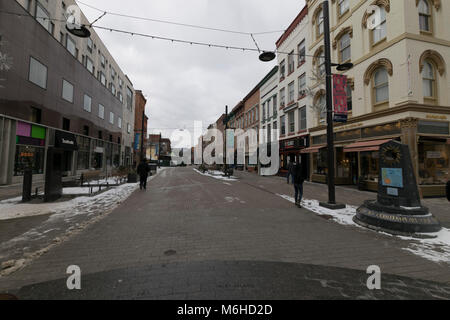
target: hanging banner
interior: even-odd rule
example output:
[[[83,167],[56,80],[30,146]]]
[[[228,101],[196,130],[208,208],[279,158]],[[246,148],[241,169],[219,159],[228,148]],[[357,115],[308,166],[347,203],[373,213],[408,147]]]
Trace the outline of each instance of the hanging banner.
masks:
[[[334,122],[347,122],[348,116],[347,93],[347,76],[343,75],[333,75],[333,92],[334,114]]]
[[[139,150],[140,140],[140,133],[136,133],[135,136],[134,146],[134,150],[137,150],[135,151]]]

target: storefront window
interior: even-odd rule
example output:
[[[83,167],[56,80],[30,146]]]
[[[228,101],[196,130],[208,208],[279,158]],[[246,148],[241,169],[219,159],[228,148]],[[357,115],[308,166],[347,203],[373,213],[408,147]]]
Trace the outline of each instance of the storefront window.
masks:
[[[343,148],[336,148],[336,177],[343,178],[350,178],[351,176],[350,171],[351,173],[351,163],[350,154],[348,153],[344,153]]]
[[[361,162],[361,175],[363,180],[365,181],[369,181],[378,183],[379,175],[379,151],[374,151],[372,152],[361,152],[360,156]]]
[[[325,148],[321,148],[318,153],[314,153],[312,154],[313,160],[313,166],[314,174],[326,175],[328,170],[327,169],[327,149]]]
[[[424,185],[442,185],[447,183],[450,179],[450,166],[449,162],[450,154],[450,145],[443,141],[423,141],[419,143],[419,184]]]
[[[86,137],[77,136],[77,141],[79,149],[77,153],[77,169],[80,170],[85,170],[89,169],[90,139]]]
[[[27,146],[17,145],[16,149],[14,171],[14,176],[24,176],[24,169],[31,169],[33,174],[44,174],[44,160],[45,150],[44,148]]]

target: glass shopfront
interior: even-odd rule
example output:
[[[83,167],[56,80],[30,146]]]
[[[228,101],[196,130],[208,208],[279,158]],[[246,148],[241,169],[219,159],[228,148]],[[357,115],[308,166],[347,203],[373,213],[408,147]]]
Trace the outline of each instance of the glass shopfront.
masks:
[[[312,153],[313,165],[313,172],[314,174],[323,175],[327,175],[328,171],[328,167],[327,158],[328,160],[327,153],[327,148],[323,148],[318,151],[319,152]]]
[[[16,127],[16,145],[14,167],[14,176],[23,176],[26,169],[31,169],[34,174],[43,174],[44,172],[45,150],[46,128],[19,121]]]
[[[79,136],[77,137],[78,149],[79,147],[77,154],[77,169],[80,170],[86,170],[90,168],[90,161],[89,163],[90,155],[90,139],[86,137]]]
[[[419,141],[419,148],[418,152],[419,156],[419,185],[445,185],[450,179],[450,145],[448,139],[441,139],[425,138],[421,137]]]
[[[366,182],[378,183],[379,175],[379,151],[372,151],[368,152],[360,152],[361,170],[361,174],[360,179]]]

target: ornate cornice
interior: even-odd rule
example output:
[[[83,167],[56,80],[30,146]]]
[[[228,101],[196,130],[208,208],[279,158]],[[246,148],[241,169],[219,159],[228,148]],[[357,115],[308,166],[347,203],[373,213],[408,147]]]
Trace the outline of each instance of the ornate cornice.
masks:
[[[422,72],[424,65],[425,61],[427,60],[431,60],[436,66],[440,75],[442,76],[445,72],[446,70],[446,66],[445,61],[441,55],[436,51],[432,50],[426,50],[421,56],[419,62],[420,72]]]
[[[390,0],[376,0],[371,3],[371,4],[376,6],[383,7],[385,8],[386,12],[390,13]],[[366,11],[363,16],[362,23],[363,28],[367,28],[367,24],[368,18],[374,13],[367,11]]]
[[[339,33],[335,36],[335,38],[333,42],[333,48],[336,49],[337,47],[337,43],[343,35],[347,34],[348,33],[352,39],[353,37],[353,28],[352,26],[348,26],[346,27],[341,29]]]
[[[390,60],[383,58],[381,58],[370,65],[366,71],[364,75],[364,82],[367,86],[370,82],[373,74],[377,69],[381,68],[385,68],[390,76],[394,75],[393,74],[393,66]]]
[[[427,0],[430,1],[432,4],[437,9],[435,10],[439,10],[441,6],[441,0]],[[416,0],[416,6],[418,6],[420,0]]]

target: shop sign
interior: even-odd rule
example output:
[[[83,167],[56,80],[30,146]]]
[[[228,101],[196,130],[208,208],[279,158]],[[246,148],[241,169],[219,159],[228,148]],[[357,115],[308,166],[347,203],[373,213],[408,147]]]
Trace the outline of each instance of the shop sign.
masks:
[[[55,134],[55,147],[67,150],[71,150],[75,151],[79,149],[78,148],[77,140],[74,134],[69,133],[60,131],[56,131]]]
[[[427,154],[427,159],[441,159],[442,157],[442,155],[440,151],[428,151]]]
[[[97,147],[94,149],[94,153],[104,153],[104,148],[100,147]]]
[[[134,150],[137,150],[135,151],[139,150],[139,149],[140,133],[136,133],[135,136],[134,146]]]
[[[339,75],[335,74],[333,77],[333,90],[334,112],[334,122],[347,122],[348,116],[347,93],[347,76],[343,75]]]
[[[388,187],[399,188],[403,188],[403,170],[400,168],[382,168],[382,182],[383,186]]]

